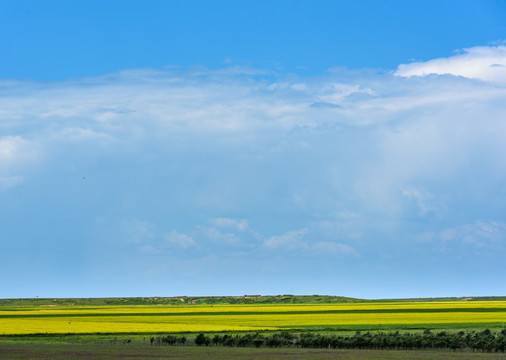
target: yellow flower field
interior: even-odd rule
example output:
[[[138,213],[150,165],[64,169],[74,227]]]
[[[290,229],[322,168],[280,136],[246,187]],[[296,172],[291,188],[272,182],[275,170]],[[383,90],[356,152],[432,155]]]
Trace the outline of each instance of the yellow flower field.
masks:
[[[0,335],[16,334],[115,333],[155,333],[237,331],[292,329],[353,326],[360,325],[364,327],[383,325],[399,325],[420,325],[427,326],[447,323],[450,327],[456,327],[460,324],[499,325],[506,322],[506,301],[484,301],[468,302],[459,302],[404,302],[285,305],[242,305],[120,306],[82,306],[50,307],[46,306],[32,307],[0,307]]]

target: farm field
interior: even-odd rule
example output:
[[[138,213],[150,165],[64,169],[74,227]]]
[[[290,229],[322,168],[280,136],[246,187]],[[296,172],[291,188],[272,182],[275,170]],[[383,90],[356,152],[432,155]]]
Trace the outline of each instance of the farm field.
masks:
[[[433,301],[429,302],[374,302],[319,304],[297,304],[177,305],[121,305],[97,306],[0,306],[0,335],[59,334],[143,334],[217,332],[235,332],[273,330],[389,330],[430,329],[502,329],[506,321],[506,301]]]
[[[246,360],[254,359],[313,360],[335,359],[348,360],[377,360],[384,359],[389,360],[460,359],[464,360],[479,359],[504,359],[505,355],[501,353],[480,353],[426,350],[422,351],[384,350],[344,350],[322,349],[287,349],[204,347],[174,347],[124,346],[95,345],[49,344],[26,343],[20,344],[0,344],[0,359],[48,359],[57,360],[86,358],[95,360],[110,359],[139,358],[146,360],[164,359],[181,360],[196,360],[200,359],[215,360],[223,359]]]

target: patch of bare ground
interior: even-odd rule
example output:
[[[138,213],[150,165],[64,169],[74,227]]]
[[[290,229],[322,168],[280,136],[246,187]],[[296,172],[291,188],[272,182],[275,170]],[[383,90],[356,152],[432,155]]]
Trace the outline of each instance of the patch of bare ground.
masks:
[[[461,360],[481,359],[485,360],[498,359],[506,359],[506,353],[482,353],[442,351],[437,351],[365,350],[304,349],[286,348],[230,348],[226,347],[162,346],[137,345],[83,344],[76,345],[70,344],[12,343],[0,343],[0,359],[49,359],[53,360],[76,359],[91,359],[95,360],[116,359],[129,359],[156,360],[160,359],[181,360],[273,360],[325,360],[329,359],[354,360],[436,360],[450,359]]]

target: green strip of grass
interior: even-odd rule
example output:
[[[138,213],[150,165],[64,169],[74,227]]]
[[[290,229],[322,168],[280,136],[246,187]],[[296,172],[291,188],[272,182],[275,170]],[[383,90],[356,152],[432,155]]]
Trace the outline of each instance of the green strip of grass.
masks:
[[[377,331],[420,330],[469,330],[499,329],[505,329],[506,322],[484,322],[482,323],[457,323],[415,324],[369,324],[347,325],[340,326],[332,325],[301,326],[298,329],[305,331],[334,331],[338,332],[345,331]],[[288,327],[278,327],[281,329],[291,330],[294,328],[286,326]]]
[[[131,317],[140,316],[144,317],[153,316],[240,316],[263,315],[294,315],[339,314],[362,314],[393,313],[401,314],[410,313],[477,313],[506,312],[506,308],[446,308],[428,309],[419,308],[415,309],[366,309],[348,310],[344,309],[334,310],[316,310],[312,311],[308,310],[300,311],[277,311],[255,312],[238,311],[216,312],[194,311],[196,312],[166,312],[148,313],[144,312],[134,313],[74,313],[59,314],[57,313],[51,314],[39,314],[35,313],[31,314],[2,314],[0,309],[0,318],[47,318],[92,317],[117,317],[126,316]]]

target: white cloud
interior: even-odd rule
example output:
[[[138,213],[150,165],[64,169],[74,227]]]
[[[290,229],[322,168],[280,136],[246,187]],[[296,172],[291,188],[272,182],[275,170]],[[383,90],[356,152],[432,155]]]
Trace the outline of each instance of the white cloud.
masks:
[[[346,98],[352,95],[369,95],[371,96],[375,94],[371,88],[367,87],[363,87],[357,84],[353,84],[337,83],[330,82],[319,86],[317,89],[317,101],[314,102],[317,104],[323,104],[336,105],[346,103]],[[368,96],[366,99],[370,99]]]
[[[407,77],[414,76],[424,76],[432,74],[436,74],[440,75],[447,74],[464,77],[472,79],[477,79],[504,84],[506,84],[506,46],[497,46],[495,47],[481,46],[466,49],[450,57],[435,59],[424,62],[418,62],[400,65],[394,75]]]
[[[156,229],[156,227],[153,223],[136,219],[129,219],[127,220],[123,220],[122,223],[124,230],[128,235],[130,239],[130,241],[138,243],[154,238]]]
[[[303,229],[287,232],[279,236],[272,236],[264,241],[264,247],[271,249],[275,249],[297,251],[304,253],[310,253],[314,255],[335,254],[357,255],[356,251],[349,245],[331,241],[319,241],[313,242],[309,240],[304,240],[309,231],[308,227]]]
[[[0,141],[0,159],[2,162],[6,162],[11,161],[15,158],[15,154],[19,143],[22,139],[18,137],[7,137],[5,138],[1,138]]]
[[[306,90],[308,89],[306,85],[307,84],[300,83],[296,83],[298,84],[293,84],[291,87],[292,89],[300,91]]]
[[[325,253],[346,254],[350,254],[357,255],[356,251],[350,246],[345,244],[337,243],[333,242],[329,242],[319,241],[321,242],[316,242],[313,247],[313,249],[319,252]]]
[[[345,210],[338,211],[336,215],[337,218],[345,220],[353,220],[358,218],[358,215],[355,213],[347,209],[343,209]]]
[[[244,231],[248,229],[248,224],[247,220],[243,219],[237,220],[238,219],[228,218],[214,218],[210,220],[211,223],[218,227],[222,227],[233,228],[240,231]]]
[[[433,196],[430,194],[414,187],[402,187],[401,190],[402,194],[409,199],[413,199],[416,203],[419,210],[419,215],[424,216],[430,212],[438,212],[438,208],[433,204]]]
[[[302,241],[303,237],[307,234],[308,230],[307,227],[299,230],[294,231],[290,231],[278,236],[273,236],[269,238],[264,241],[264,245],[268,248],[282,248],[294,250],[294,249],[306,247],[306,242]]]
[[[21,162],[28,160],[37,154],[31,149],[31,145],[29,141],[20,136],[7,136],[5,137],[0,137],[0,171],[4,171],[9,167],[17,165]]]
[[[113,140],[111,136],[104,133],[97,132],[90,129],[73,127],[69,127],[64,129],[60,132],[55,134],[55,138],[63,141],[74,142],[94,140],[101,140],[108,141]]]
[[[21,176],[0,176],[0,191],[4,191],[11,188],[16,186],[23,182],[25,178]]]
[[[30,141],[20,136],[6,136],[4,137],[0,137],[0,191],[4,191],[20,184],[26,180],[27,176],[20,174],[26,172],[26,170],[29,166],[40,158],[40,151],[38,151],[37,146]]]
[[[154,246],[150,245],[144,245],[146,246],[141,246],[139,249],[140,252],[144,254],[158,254],[162,252],[160,250],[155,248]]]
[[[200,230],[205,237],[216,243],[222,244],[235,245],[241,243],[241,239],[232,233],[224,233],[219,230],[215,228],[209,227],[199,227]]]
[[[197,246],[197,244],[193,238],[185,234],[177,232],[178,231],[173,230],[172,232],[168,234],[164,234],[163,237],[166,244],[172,247],[185,248],[193,247]]]
[[[475,222],[447,228],[436,232],[428,232],[418,236],[421,241],[437,241],[443,251],[450,248],[457,243],[463,245],[470,246],[474,248],[479,248],[497,250],[504,250],[504,245],[506,245],[506,223],[499,221],[475,221]]]
[[[313,226],[315,231],[316,229],[322,237],[331,239],[344,240],[355,240],[360,239],[363,235],[364,226],[363,222],[358,216],[350,217],[340,217],[338,215],[337,219],[322,220],[315,222]]]
[[[417,111],[421,108],[436,105],[503,98],[504,90],[494,88],[481,88],[477,92],[474,85],[456,86],[439,82],[433,86],[426,83],[399,82],[384,74],[382,78],[355,77],[344,82],[332,73],[311,79],[302,85],[296,78],[291,82],[280,82],[274,87],[261,80],[243,81],[241,77],[249,76],[247,70],[242,74],[230,69],[220,71],[202,70],[198,76],[190,71],[185,73],[167,71],[133,70],[102,77],[55,83],[43,86],[21,82],[12,84],[12,91],[6,90],[0,99],[0,119],[10,132],[22,131],[31,135],[33,139],[43,142],[47,139],[60,139],[68,142],[125,140],[130,141],[155,134],[159,137],[170,136],[174,134],[217,135],[223,140],[257,144],[260,134],[281,134],[296,128],[318,128],[336,124],[371,125],[391,121],[409,111]]]

